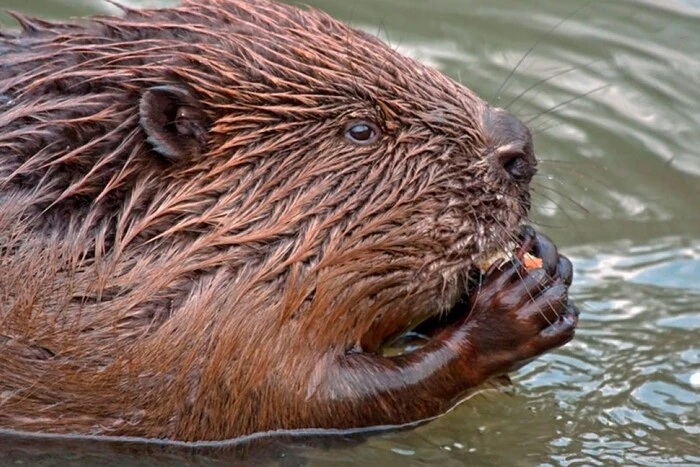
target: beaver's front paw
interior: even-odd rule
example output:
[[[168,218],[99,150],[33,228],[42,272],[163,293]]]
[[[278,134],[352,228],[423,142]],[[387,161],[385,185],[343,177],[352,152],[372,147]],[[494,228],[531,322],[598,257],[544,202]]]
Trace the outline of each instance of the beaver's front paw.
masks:
[[[568,289],[573,276],[570,260],[558,254],[556,247],[548,238],[530,229],[523,232],[523,251],[529,252],[542,259],[542,268],[528,270],[517,260],[493,266],[486,272],[480,285],[470,297],[471,311],[465,324],[473,329],[470,345],[474,348],[478,360],[477,365],[483,377],[512,371],[535,357],[566,343],[573,338],[578,319],[578,310],[568,301]]]

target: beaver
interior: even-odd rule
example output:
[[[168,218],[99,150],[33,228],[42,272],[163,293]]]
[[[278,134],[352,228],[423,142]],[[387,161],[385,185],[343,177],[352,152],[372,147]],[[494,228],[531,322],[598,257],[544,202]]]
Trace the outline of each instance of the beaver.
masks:
[[[172,8],[139,10],[123,7],[120,15],[91,17],[71,22],[51,22],[15,14],[21,28],[0,35],[0,428],[28,432],[156,438],[185,441],[222,440],[265,431],[405,425],[437,416],[456,406],[473,388],[571,340],[579,316],[568,298],[572,266],[548,238],[524,226],[530,206],[530,182],[537,169],[531,134],[523,122],[435,70],[402,55],[373,36],[346,26],[321,12],[260,0],[191,0]],[[498,251],[534,251],[543,261],[543,267],[528,271],[516,257],[481,270],[475,266]],[[428,342],[395,355],[385,355],[386,345],[420,325]]]

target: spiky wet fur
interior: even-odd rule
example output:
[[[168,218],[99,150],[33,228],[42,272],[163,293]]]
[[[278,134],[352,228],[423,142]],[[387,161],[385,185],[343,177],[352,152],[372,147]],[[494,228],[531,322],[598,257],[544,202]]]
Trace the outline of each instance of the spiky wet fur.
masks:
[[[323,14],[257,0],[192,0],[177,9],[126,11],[122,17],[93,18],[74,24],[50,23],[18,16],[23,31],[0,34],[0,427],[25,430],[193,439],[220,439],[272,428],[295,428],[312,422],[302,408],[334,356],[349,349],[376,350],[387,336],[452,306],[464,290],[464,275],[475,257],[504,243],[527,208],[527,188],[504,179],[485,156],[492,143],[480,120],[486,106],[476,95],[433,70],[400,55],[373,37],[346,27]],[[148,87],[169,84],[189,89],[211,122],[204,154],[169,162],[153,152],[138,121],[139,98]],[[384,134],[375,145],[355,146],[343,137],[345,126],[356,118],[378,122]]]

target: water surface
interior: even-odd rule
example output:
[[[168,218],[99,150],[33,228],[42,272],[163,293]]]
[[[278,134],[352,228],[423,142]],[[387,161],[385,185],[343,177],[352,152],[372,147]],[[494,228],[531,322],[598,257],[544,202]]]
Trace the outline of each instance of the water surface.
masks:
[[[285,465],[336,463],[366,465],[700,465],[700,154],[700,1],[667,1],[493,0],[308,0],[310,4],[382,37],[399,49],[444,71],[496,105],[507,106],[532,126],[542,170],[535,183],[534,221],[575,261],[576,278],[571,295],[582,307],[580,330],[571,344],[538,360],[513,376],[514,385],[511,391],[489,391],[476,396],[447,416],[414,430],[384,434],[342,449],[282,448],[279,454]],[[46,465],[125,465],[229,463],[226,453],[91,443],[0,439],[0,464],[15,462]],[[47,17],[64,17],[111,10],[106,3],[73,0],[0,0],[0,5]],[[166,4],[132,0],[129,4]]]

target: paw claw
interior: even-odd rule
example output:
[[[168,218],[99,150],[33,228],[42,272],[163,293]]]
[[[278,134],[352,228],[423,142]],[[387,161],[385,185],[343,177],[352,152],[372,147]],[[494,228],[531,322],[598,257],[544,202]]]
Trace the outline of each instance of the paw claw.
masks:
[[[558,250],[550,238],[542,234],[538,234],[532,249],[532,254],[541,259],[542,261],[543,267],[551,277],[555,277],[559,258]]]

